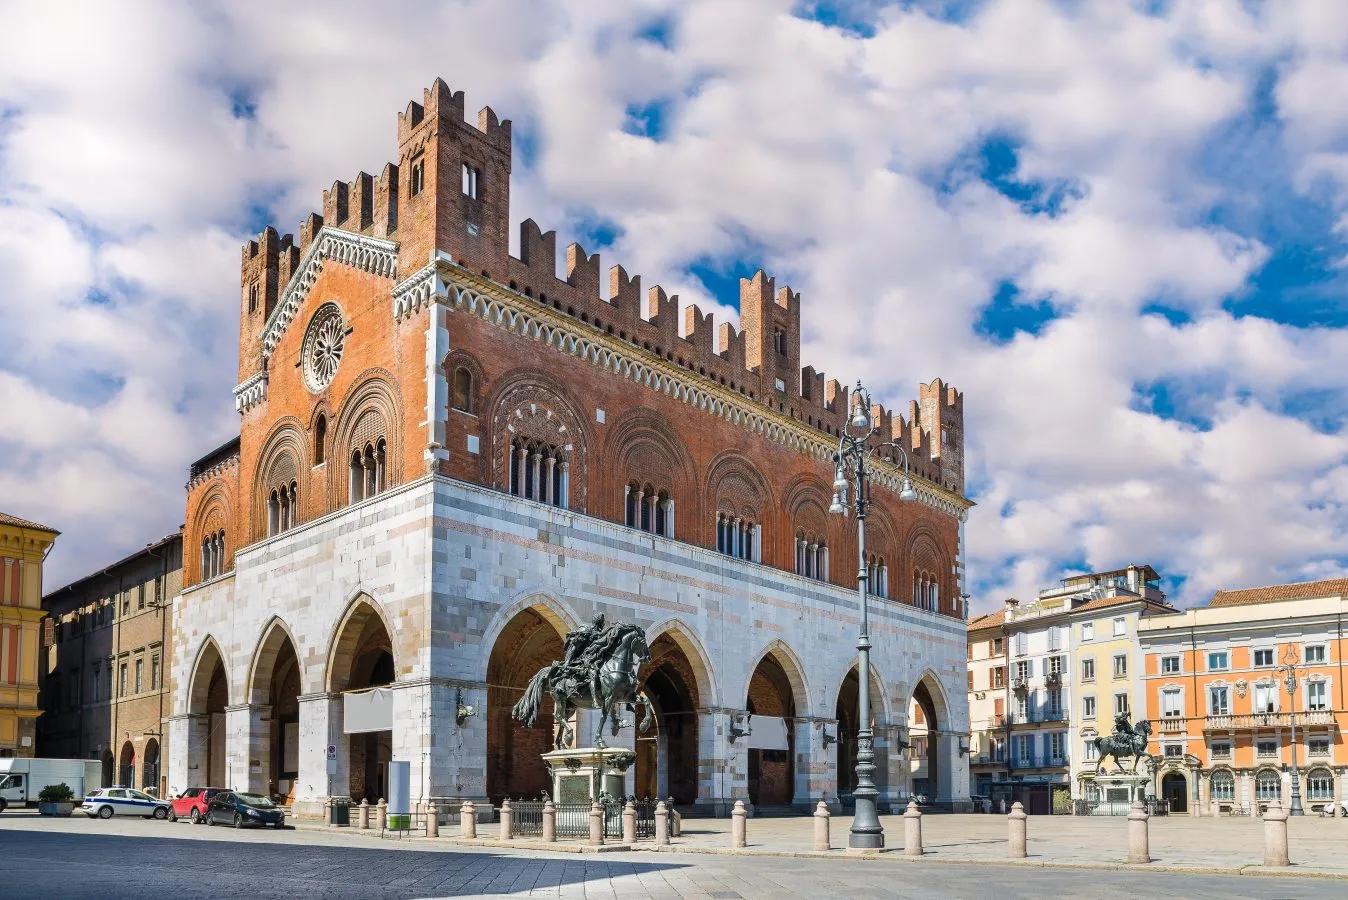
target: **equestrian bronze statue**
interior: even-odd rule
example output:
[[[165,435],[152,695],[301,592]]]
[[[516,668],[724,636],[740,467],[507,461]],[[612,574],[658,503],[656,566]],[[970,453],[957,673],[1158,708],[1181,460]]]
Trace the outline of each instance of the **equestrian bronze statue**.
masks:
[[[1144,720],[1130,724],[1126,713],[1116,716],[1114,734],[1093,739],[1098,758],[1096,774],[1101,774],[1107,756],[1113,756],[1118,773],[1122,773],[1123,769],[1120,759],[1126,757],[1133,757],[1132,774],[1136,774],[1138,765],[1141,759],[1147,756],[1146,749],[1152,731],[1150,723]]]
[[[545,693],[554,700],[554,716],[558,726],[554,742],[555,750],[569,744],[575,735],[569,721],[576,709],[596,709],[600,712],[593,746],[605,748],[602,734],[606,723],[610,724],[612,735],[617,736],[622,725],[621,712],[624,707],[634,714],[638,705],[644,707],[644,716],[638,729],[643,733],[649,728],[653,719],[650,701],[639,689],[638,669],[651,657],[644,631],[638,626],[626,624],[605,625],[603,614],[598,614],[590,624],[569,632],[565,639],[563,659],[540,669],[530,681],[522,697],[513,707],[513,717],[528,728],[535,725]]]

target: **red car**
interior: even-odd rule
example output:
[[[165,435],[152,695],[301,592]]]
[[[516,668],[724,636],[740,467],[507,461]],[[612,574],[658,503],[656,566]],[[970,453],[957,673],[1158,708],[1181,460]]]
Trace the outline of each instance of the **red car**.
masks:
[[[194,824],[199,824],[205,821],[206,810],[210,801],[214,796],[228,789],[209,786],[208,788],[190,788],[171,801],[171,809],[169,813],[169,821],[176,821],[180,818],[188,818]]]

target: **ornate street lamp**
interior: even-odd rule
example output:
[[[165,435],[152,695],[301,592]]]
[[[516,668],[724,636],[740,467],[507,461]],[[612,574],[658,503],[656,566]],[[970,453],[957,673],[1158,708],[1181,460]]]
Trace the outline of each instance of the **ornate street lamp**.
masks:
[[[1304,816],[1299,776],[1295,718],[1296,712],[1295,707],[1296,691],[1298,683],[1294,651],[1289,647],[1284,658],[1286,662],[1276,670],[1283,676],[1283,684],[1291,699],[1291,708],[1290,712],[1292,768],[1291,777],[1291,796],[1288,814],[1292,816]]]
[[[917,496],[908,474],[908,458],[902,447],[892,442],[871,443],[878,433],[869,416],[871,401],[869,394],[858,381],[853,397],[854,413],[843,429],[835,459],[836,465],[833,500],[829,511],[834,514],[846,515],[850,509],[855,511],[857,522],[858,564],[857,589],[861,616],[858,641],[858,717],[855,800],[855,812],[849,838],[849,847],[855,849],[883,849],[884,831],[877,814],[877,791],[873,779],[875,768],[870,705],[870,642],[868,630],[868,576],[865,543],[865,518],[870,504],[869,487],[871,457],[882,447],[893,448],[901,458],[904,473],[899,493],[900,500],[915,500]],[[854,498],[849,506],[849,484],[855,480]]]

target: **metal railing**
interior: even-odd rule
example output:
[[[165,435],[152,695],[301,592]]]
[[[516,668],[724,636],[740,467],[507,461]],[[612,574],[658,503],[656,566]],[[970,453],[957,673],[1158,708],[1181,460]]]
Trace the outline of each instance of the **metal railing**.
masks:
[[[1010,717],[1012,724],[1028,724],[1062,722],[1067,720],[1066,710],[1040,710],[1026,713],[1011,712]]]
[[[557,838],[588,838],[591,807],[589,803],[574,804],[554,804]],[[516,836],[542,835],[544,801],[511,801],[512,831]],[[623,830],[622,816],[626,801],[610,799],[601,801],[605,838],[621,839]],[[651,799],[633,800],[636,813],[636,834],[638,839],[651,839],[655,833],[655,808],[657,801]]]

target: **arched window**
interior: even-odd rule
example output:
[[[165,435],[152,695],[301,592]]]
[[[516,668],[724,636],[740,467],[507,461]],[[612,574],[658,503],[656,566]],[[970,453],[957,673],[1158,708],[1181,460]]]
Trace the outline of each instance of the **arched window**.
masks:
[[[512,495],[567,509],[569,505],[569,466],[566,453],[562,448],[540,441],[517,437],[511,443],[507,475],[508,489]]]
[[[471,372],[465,367],[460,366],[454,370],[453,387],[453,409],[473,414],[473,380]]]
[[[716,550],[728,556],[755,562],[761,562],[761,526],[750,518],[735,516],[728,513],[718,513],[716,521]]]
[[[281,524],[281,509],[278,489],[273,489],[270,493],[268,501],[268,536],[272,536],[279,533]]]
[[[1327,768],[1317,768],[1307,774],[1307,798],[1312,801],[1327,801],[1333,799],[1334,781],[1332,773]]]
[[[1232,773],[1226,770],[1218,770],[1212,773],[1210,784],[1211,798],[1216,801],[1234,801],[1234,779]]]
[[[364,489],[365,485],[363,460],[361,451],[355,448],[352,452],[350,465],[349,494],[351,503],[359,502],[364,499],[365,495]]]
[[[868,594],[884,598],[889,597],[888,571],[883,557],[873,553],[867,555]]]
[[[1262,801],[1279,800],[1281,793],[1281,779],[1276,771],[1264,770],[1258,773],[1256,780],[1256,799]]]
[[[829,580],[829,563],[828,550],[824,537],[803,531],[796,534],[796,574],[817,580],[825,581]]]
[[[628,526],[650,533],[672,538],[674,534],[674,502],[670,491],[666,489],[658,489],[649,483],[632,482],[625,486],[625,522]]]
[[[326,415],[320,414],[315,424],[314,433],[314,438],[313,457],[316,465],[325,463],[325,453],[327,425]]]

